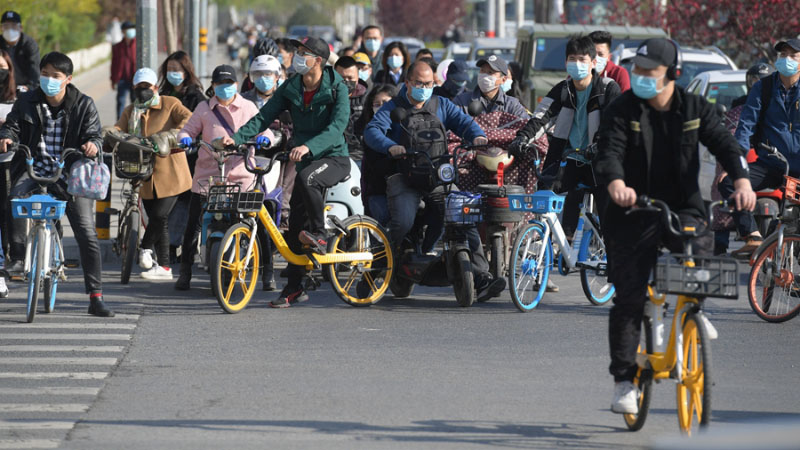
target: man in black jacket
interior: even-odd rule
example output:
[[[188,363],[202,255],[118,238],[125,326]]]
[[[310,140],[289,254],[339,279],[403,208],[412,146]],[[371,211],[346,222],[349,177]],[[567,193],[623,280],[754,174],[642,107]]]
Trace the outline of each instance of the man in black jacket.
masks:
[[[87,157],[94,158],[102,144],[100,120],[93,100],[71,85],[73,68],[72,60],[63,53],[52,52],[44,56],[40,64],[41,88],[20,95],[0,131],[0,152],[6,152],[16,143],[22,144],[30,148],[34,161],[34,169],[39,176],[51,176],[56,172],[50,158],[45,158],[43,153],[57,160],[65,148],[79,149]],[[86,290],[90,297],[89,314],[110,318],[114,313],[103,303],[100,249],[95,228],[93,212],[93,200],[85,198],[74,197],[66,193],[66,181],[71,165],[78,157],[68,159],[60,181],[49,187],[51,195],[67,201],[66,213],[78,243]],[[15,219],[11,239],[10,258],[15,261],[12,267],[19,271],[25,252],[26,230],[25,219]],[[11,191],[11,198],[27,197],[39,187],[25,172],[19,177]]]
[[[359,135],[355,132],[355,125],[362,115],[365,101],[367,96],[368,88],[367,83],[359,78],[357,62],[353,57],[345,56],[338,59],[334,66],[335,71],[342,77],[345,84],[348,88],[350,105],[350,117],[344,133],[348,148],[350,158],[354,160],[360,167],[364,152],[363,147],[363,136]]]
[[[17,88],[20,92],[35,90],[39,84],[39,75],[37,67],[39,60],[39,49],[37,43],[30,36],[22,33],[21,15],[13,11],[6,11],[0,20],[2,27],[2,37],[0,37],[0,49],[7,51],[11,58],[13,64]]]
[[[677,44],[667,39],[648,39],[638,48],[632,71],[632,90],[624,93],[605,110],[601,123],[597,157],[594,166],[599,183],[606,185],[612,203],[607,208],[602,226],[608,258],[609,281],[614,283],[616,291],[609,321],[610,371],[615,381],[615,392],[611,410],[616,413],[638,414],[638,389],[632,383],[637,369],[636,356],[644,307],[647,297],[647,283],[657,258],[657,251],[662,242],[673,252],[682,252],[682,243],[665,235],[660,216],[654,213],[624,214],[635,203],[638,195],[645,195],[664,201],[680,216],[682,224],[702,230],[707,226],[705,207],[698,186],[699,161],[698,143],[702,142],[724,167],[734,181],[736,189],[732,196],[736,201],[737,208],[753,210],[755,199],[748,177],[748,168],[736,141],[722,124],[715,108],[702,97],[689,94],[674,84],[680,72]],[[710,255],[712,238],[708,234],[693,241],[693,249],[697,255]]]

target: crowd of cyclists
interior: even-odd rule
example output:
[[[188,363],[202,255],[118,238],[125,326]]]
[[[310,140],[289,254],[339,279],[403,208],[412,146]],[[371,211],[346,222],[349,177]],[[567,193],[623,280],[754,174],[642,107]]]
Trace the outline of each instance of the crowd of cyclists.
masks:
[[[660,245],[673,246],[656,215],[626,215],[641,194],[665,201],[686,223],[701,229],[708,226],[697,180],[699,143],[705,145],[721,165],[718,193],[735,200],[734,222],[746,245],[740,252],[752,252],[760,238],[752,217],[756,189],[782,185],[783,168],[763,158],[749,164],[743,155],[761,141],[771,144],[788,157],[791,174],[800,173],[800,39],[791,39],[777,43],[777,73],[760,67],[748,97],[739,102],[734,134],[725,127],[717,110],[702,97],[688,93],[674,83],[681,71],[681,48],[668,38],[648,39],[638,47],[631,73],[608,60],[613,37],[604,30],[571,38],[566,46],[565,65],[568,77],[556,85],[531,113],[513,95],[513,72],[508,61],[494,55],[477,61],[477,87],[468,91],[468,68],[463,61],[451,62],[444,72],[425,48],[412,57],[402,42],[383,43],[382,29],[370,25],[361,31],[358,48],[346,48],[336,55],[327,41],[312,36],[297,40],[259,35],[248,44],[246,74],[227,63],[216,67],[205,90],[188,55],[182,50],[169,55],[159,68],[138,68],[132,81],[133,103],[125,108],[115,125],[103,130],[93,101],[72,84],[73,61],[56,51],[44,55],[39,63],[40,87],[15,94],[13,69],[6,51],[0,51],[0,94],[11,107],[0,130],[0,153],[23,143],[33,151],[36,173],[53,174],[53,162],[65,148],[75,148],[91,159],[103,148],[103,133],[122,133],[148,139],[159,152],[151,176],[140,188],[149,221],[138,259],[144,280],[172,280],[172,264],[180,263],[175,289],[189,290],[205,198],[200,181],[219,174],[216,160],[206,152],[188,156],[184,150],[199,138],[219,149],[249,143],[268,146],[280,131],[290,158],[281,171],[285,238],[292,251],[300,253],[305,245],[321,255],[327,251],[323,191],[350,175],[350,158],[360,167],[363,207],[387,230],[393,244],[398,246],[411,228],[424,200],[427,229],[422,251],[435,252],[444,229],[438,190],[415,182],[398,161],[410,150],[448,151],[448,133],[474,145],[489,144],[486,131],[467,112],[477,103],[481,114],[505,113],[524,119],[505,151],[523,164],[531,164],[530,152],[543,160],[543,172],[560,167],[562,152],[597,145],[597,156],[591,164],[569,160],[555,189],[567,195],[562,224],[568,236],[574,232],[578,218],[577,184],[594,186],[608,257],[608,276],[616,288],[609,329],[611,371],[616,383],[613,412],[632,414],[637,410],[638,389],[632,383],[647,285]],[[51,187],[52,194],[67,201],[67,215],[78,242],[90,314],[108,317],[115,313],[103,302],[100,253],[90,200],[67,194],[64,180]],[[500,295],[507,282],[490,274],[478,232],[470,236],[479,299]],[[283,289],[269,305],[281,309],[309,299],[302,282],[306,268],[289,264]],[[22,272],[25,247],[25,220],[11,222],[4,268],[11,274]],[[8,198],[24,197],[35,185],[24,174],[24,158],[16,157],[7,163],[12,176]],[[255,176],[246,170],[243,156],[228,159],[227,181],[250,187]],[[276,278],[269,261],[262,275],[263,290],[275,290]],[[699,255],[712,253],[712,238],[703,236],[694,245]],[[393,112],[396,108],[407,111],[399,122]]]

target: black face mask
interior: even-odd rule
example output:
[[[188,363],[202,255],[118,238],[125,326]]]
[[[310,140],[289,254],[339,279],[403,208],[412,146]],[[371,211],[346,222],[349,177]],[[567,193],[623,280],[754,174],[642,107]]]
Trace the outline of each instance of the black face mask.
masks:
[[[348,89],[348,91],[351,95],[355,90],[357,85],[357,82],[356,81],[346,80],[344,82]]]
[[[8,69],[0,69],[0,84],[6,84],[7,81],[10,73]]]
[[[155,95],[151,88],[147,87],[138,88],[134,89],[134,96],[135,100],[141,104],[145,103],[151,99]]]

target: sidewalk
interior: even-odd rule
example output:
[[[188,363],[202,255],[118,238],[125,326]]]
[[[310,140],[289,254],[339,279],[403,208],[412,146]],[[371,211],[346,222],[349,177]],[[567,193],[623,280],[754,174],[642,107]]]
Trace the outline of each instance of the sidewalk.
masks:
[[[116,91],[112,89],[110,79],[110,60],[76,76],[73,80],[73,84],[80,90],[94,100],[99,114],[102,126],[110,126],[116,124]],[[110,239],[106,240],[100,240],[101,255],[103,263],[119,263],[119,258],[112,250],[112,241],[118,233],[116,216],[111,216]],[[63,243],[66,259],[79,259],[78,245],[74,238],[71,227],[64,227]],[[118,210],[122,208],[121,190],[125,185],[124,181],[114,177],[112,169],[111,202],[111,207]],[[221,50],[215,53],[209,53],[209,74],[216,65],[227,61],[224,51]],[[163,61],[167,54],[159,54],[159,61]],[[202,80],[206,88],[210,80]],[[239,74],[240,78],[244,74]]]

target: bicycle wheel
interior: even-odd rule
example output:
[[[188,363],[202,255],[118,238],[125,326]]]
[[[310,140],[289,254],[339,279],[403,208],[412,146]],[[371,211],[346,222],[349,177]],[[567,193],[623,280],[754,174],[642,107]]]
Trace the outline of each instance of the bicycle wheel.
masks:
[[[260,258],[260,251],[257,237],[248,255],[248,248],[252,230],[244,224],[239,223],[230,227],[220,243],[220,248],[210,266],[212,286],[216,286],[214,293],[221,308],[228,313],[237,313],[244,309],[252,298],[257,284]]]
[[[44,232],[40,230],[36,234],[32,243],[30,255],[31,266],[28,275],[29,284],[28,289],[27,313],[26,318],[28,323],[32,323],[35,318],[37,310],[40,289],[43,275],[42,270],[44,266],[44,255],[39,248],[39,244],[43,241],[43,236]]]
[[[533,223],[518,235],[512,251],[510,272],[510,288],[512,301],[521,312],[528,312],[537,307],[545,292],[548,278],[552,264],[552,243],[543,241],[544,227],[539,223]]]
[[[496,235],[491,238],[490,257],[490,272],[495,280],[505,276],[504,271],[504,254],[503,235]]]
[[[123,228],[119,234],[122,245],[121,258],[122,262],[120,284],[128,284],[130,279],[132,269],[139,247],[139,211],[131,211],[128,215],[124,223]]]
[[[393,277],[394,259],[392,248],[386,233],[378,222],[367,216],[356,215],[349,217],[342,222],[347,234],[338,234],[330,238],[328,244],[328,253],[369,252],[373,255],[373,261],[355,261],[343,263],[328,264],[324,266],[323,271],[327,273],[328,280],[337,296],[346,303],[355,306],[367,306],[377,303],[386,292]],[[413,287],[413,282],[408,290],[408,295]],[[403,280],[396,280],[402,284]]]
[[[209,237],[206,243],[207,248],[206,263],[209,273],[213,272],[212,268],[214,262],[218,260],[220,248],[222,240],[217,237]],[[221,286],[228,286],[231,278],[231,273],[225,270],[219,280],[213,276],[210,277],[212,292],[217,293]],[[217,282],[221,280],[221,284]]]
[[[786,235],[781,249],[777,249],[777,241],[773,243],[759,255],[751,269],[748,285],[748,295],[751,308],[763,320],[776,323],[787,321],[796,316],[800,313],[800,283],[798,279],[800,275],[800,235]],[[773,265],[776,259],[780,262],[781,268],[780,273],[774,273]]]
[[[475,299],[475,294],[474,277],[470,255],[468,251],[464,250],[456,253],[455,258],[449,263],[453,264],[452,269],[454,273],[453,282],[453,287],[457,303],[462,307],[470,307],[473,303]]]
[[[580,268],[582,289],[588,300],[595,305],[601,305],[606,303],[613,297],[615,290],[613,284],[608,281],[607,276],[603,276],[597,275],[597,271],[584,267]],[[606,253],[604,244],[602,240],[593,229],[587,229],[584,234],[580,244],[581,246],[579,254],[583,256],[581,263],[592,264],[597,264],[601,262],[606,263]]]
[[[59,271],[61,264],[61,258],[58,238],[55,232],[51,236],[50,266],[51,268],[50,273],[45,275],[44,282],[44,292],[45,296],[44,309],[45,313],[50,313],[54,310],[58,281]]]
[[[702,312],[696,311],[687,314],[683,324],[683,331],[682,348],[678,349],[683,355],[683,359],[679,379],[676,386],[678,417],[679,427],[685,433],[690,435],[695,425],[704,428],[709,425],[711,414],[711,353],[710,342],[705,324],[702,318]]]
[[[646,420],[649,410],[650,403],[652,395],[652,371],[648,369],[644,369],[639,367],[632,383],[637,386],[639,392],[638,403],[638,414],[624,414],[623,416],[627,426],[630,431],[637,431],[642,428]],[[642,333],[648,333],[644,336],[649,336],[649,330],[645,329],[645,324],[643,323]],[[640,344],[637,354],[643,352],[642,347]]]
[[[392,294],[395,298],[406,298],[410,296],[413,291],[415,285],[412,281],[405,279],[401,278],[398,276],[393,276],[390,282],[389,287]]]

